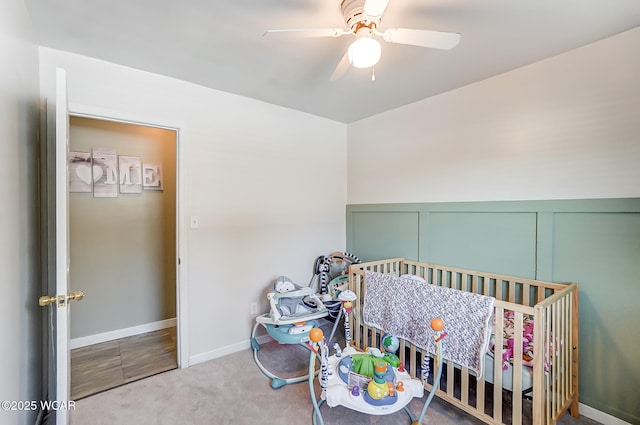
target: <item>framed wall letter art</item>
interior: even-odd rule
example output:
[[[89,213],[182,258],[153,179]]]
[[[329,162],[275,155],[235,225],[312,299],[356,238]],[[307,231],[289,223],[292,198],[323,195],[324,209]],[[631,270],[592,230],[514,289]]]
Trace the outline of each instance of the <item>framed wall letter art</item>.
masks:
[[[92,193],[93,179],[91,154],[88,152],[79,152],[71,151],[68,155],[69,179],[69,192],[74,193]]]
[[[98,198],[105,197],[118,197],[118,171],[117,156],[115,150],[100,148],[92,148],[93,167],[94,197]]]
[[[142,165],[140,157],[130,156],[121,156],[118,157],[119,163],[119,174],[120,194],[137,194],[142,193]]]
[[[156,163],[143,163],[143,188],[146,190],[152,190],[163,191],[163,185],[162,164]]]

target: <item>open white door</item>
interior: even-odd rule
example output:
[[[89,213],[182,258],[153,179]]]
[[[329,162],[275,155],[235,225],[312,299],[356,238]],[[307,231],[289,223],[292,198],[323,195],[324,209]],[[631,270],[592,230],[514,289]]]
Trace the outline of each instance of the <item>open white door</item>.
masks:
[[[68,196],[68,149],[69,121],[66,76],[64,69],[57,68],[56,72],[55,143],[56,205],[55,209],[56,223],[56,291],[57,299],[55,336],[56,350],[56,400],[60,403],[66,403],[70,397],[69,319],[68,298],[69,255]],[[64,425],[68,424],[67,409],[59,407],[56,411],[56,425]]]
[[[68,413],[70,393],[69,321],[69,301],[82,299],[84,295],[81,291],[69,292],[69,266],[68,185],[68,145],[69,123],[66,78],[66,72],[62,69],[56,69],[55,130],[54,172],[55,178],[55,211],[55,241],[49,248],[55,250],[55,293],[40,297],[40,304],[54,310],[51,315],[55,322],[50,325],[49,336],[53,349],[54,358],[50,363],[54,370],[49,376],[55,380],[55,396],[49,395],[50,408],[55,412],[56,425],[68,425]]]

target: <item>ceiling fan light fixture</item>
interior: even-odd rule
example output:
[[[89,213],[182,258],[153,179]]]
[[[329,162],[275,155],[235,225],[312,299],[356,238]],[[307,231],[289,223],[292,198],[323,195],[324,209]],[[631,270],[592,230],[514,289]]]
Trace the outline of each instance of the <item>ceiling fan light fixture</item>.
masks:
[[[369,36],[362,36],[364,37],[359,37],[348,47],[348,57],[350,64],[357,68],[368,68],[377,64],[381,56],[381,46],[379,42]]]

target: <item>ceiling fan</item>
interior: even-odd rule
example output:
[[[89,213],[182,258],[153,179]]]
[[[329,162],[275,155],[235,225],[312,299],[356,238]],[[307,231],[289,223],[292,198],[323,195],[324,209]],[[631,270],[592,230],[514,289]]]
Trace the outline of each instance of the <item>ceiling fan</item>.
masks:
[[[351,65],[358,68],[368,68],[374,66],[379,60],[381,56],[381,45],[374,36],[381,37],[385,42],[448,50],[456,46],[460,40],[460,34],[456,33],[427,30],[399,28],[391,28],[381,32],[378,28],[389,0],[342,0],[341,7],[347,29],[341,28],[316,28],[274,29],[268,30],[263,34],[270,37],[277,36],[318,37],[338,37],[349,34],[356,37],[355,41],[351,44],[332,74],[329,80],[334,81],[342,77]]]

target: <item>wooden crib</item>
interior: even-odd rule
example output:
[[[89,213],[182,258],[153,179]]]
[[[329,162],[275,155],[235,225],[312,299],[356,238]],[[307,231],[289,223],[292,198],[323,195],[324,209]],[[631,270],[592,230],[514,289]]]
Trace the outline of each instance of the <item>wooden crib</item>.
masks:
[[[486,355],[485,370],[494,374],[477,379],[475,373],[452,362],[446,362],[441,387],[435,395],[489,424],[519,424],[548,425],[556,423],[568,408],[573,417],[578,417],[578,289],[576,284],[560,284],[423,263],[396,258],[353,265],[349,268],[351,290],[356,293],[355,314],[351,314],[352,345],[359,349],[375,345],[382,349],[380,341],[381,330],[366,325],[363,321],[362,309],[366,286],[365,271],[372,271],[400,276],[406,274],[418,276],[425,279],[427,283],[495,297],[495,317],[513,316],[513,354],[508,371],[503,370],[503,359],[500,350],[504,343],[503,320],[495,320],[495,356]],[[399,356],[412,376],[417,377],[424,353],[409,341],[400,340]],[[523,364],[523,325],[525,318],[534,322],[533,352],[532,369]],[[531,401],[526,394],[528,389],[522,387],[525,380],[532,382]],[[432,385],[425,382],[425,389],[430,390]]]

